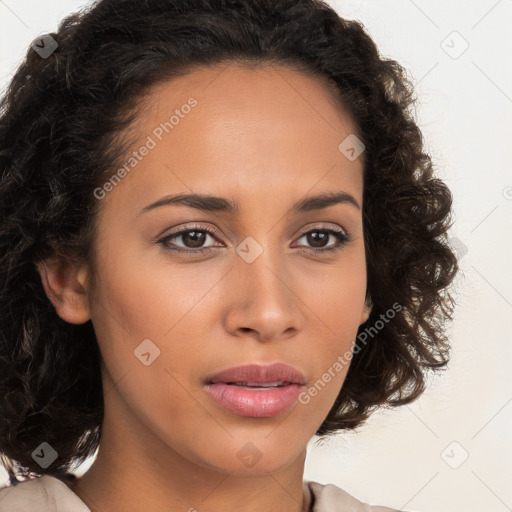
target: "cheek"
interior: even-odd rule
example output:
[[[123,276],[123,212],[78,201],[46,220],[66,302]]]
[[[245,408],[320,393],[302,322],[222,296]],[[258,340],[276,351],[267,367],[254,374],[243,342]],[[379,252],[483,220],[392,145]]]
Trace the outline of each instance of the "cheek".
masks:
[[[197,406],[187,391],[190,387],[186,379],[187,375],[195,371],[198,348],[187,342],[195,335],[187,322],[201,296],[190,290],[186,295],[187,286],[170,272],[168,282],[163,281],[164,272],[156,267],[139,265],[128,259],[120,258],[103,267],[103,273],[93,310],[93,322],[105,366],[112,382],[132,411],[156,431],[164,425],[184,423],[189,426],[197,417]],[[109,398],[114,399],[114,392]]]
[[[355,336],[360,322],[365,300],[367,279],[364,246],[361,239],[358,243],[342,254],[336,263],[322,265],[318,263],[308,263],[307,268],[302,268],[295,278],[296,283],[303,283],[296,289],[304,301],[318,317],[319,322],[324,322],[327,332],[338,340]]]
[[[97,312],[108,322],[115,323],[133,340],[148,338],[160,339],[178,324],[199,303],[208,283],[192,265],[187,266],[187,271],[182,271],[170,265],[164,265],[138,257],[131,257],[127,254],[113,254],[110,260],[102,264],[102,275],[98,292],[100,310]]]
[[[205,340],[210,331],[208,328],[216,292],[214,285],[218,280],[217,275],[205,276],[189,264],[180,271],[170,265],[156,265],[138,258],[130,257],[128,253],[118,252],[108,258],[106,254],[101,265],[102,273],[96,293],[98,298],[93,305],[93,321],[105,366],[113,382],[123,381],[127,400],[137,409],[159,411],[157,415],[164,420],[167,414],[162,407],[154,407],[157,403],[173,404],[172,410],[180,411],[180,418],[190,417],[191,410],[187,410],[187,404],[194,406],[182,386],[189,389],[191,380],[196,373],[198,358],[200,361]],[[143,361],[144,357],[151,363],[145,366]],[[205,293],[211,288],[213,292],[205,297]]]
[[[308,298],[306,302],[316,315],[318,330],[314,342],[314,355],[311,359],[315,371],[304,396],[304,404],[310,403],[313,409],[321,410],[323,414],[327,415],[342,386],[352,360],[353,346],[361,320],[366,292],[366,273],[364,245],[362,244],[353,250],[347,253],[337,266],[321,268],[315,265],[307,274],[309,279],[305,282],[302,294]]]

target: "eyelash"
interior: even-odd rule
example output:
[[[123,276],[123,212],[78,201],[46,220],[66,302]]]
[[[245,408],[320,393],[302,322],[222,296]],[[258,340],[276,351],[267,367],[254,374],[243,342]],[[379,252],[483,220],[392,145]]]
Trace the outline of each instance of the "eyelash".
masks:
[[[156,241],[165,249],[165,250],[189,254],[202,254],[210,251],[215,247],[211,247],[192,249],[185,249],[169,246],[168,242],[173,239],[176,238],[185,233],[196,231],[196,232],[207,233],[216,239],[216,234],[213,230],[199,226],[190,226],[185,229],[172,233]],[[334,247],[322,248],[315,248],[311,247],[303,249],[317,253],[327,253],[333,251],[338,251],[342,249],[346,243],[350,241],[350,238],[344,230],[336,228],[321,228],[315,227],[301,234],[300,238],[312,232],[323,232],[331,234],[337,238],[340,243]]]

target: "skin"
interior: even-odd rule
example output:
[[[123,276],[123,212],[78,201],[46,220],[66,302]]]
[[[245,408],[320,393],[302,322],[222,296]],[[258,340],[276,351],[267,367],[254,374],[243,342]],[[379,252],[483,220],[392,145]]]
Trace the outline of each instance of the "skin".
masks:
[[[320,79],[275,64],[251,70],[231,64],[220,67],[199,69],[177,79],[153,86],[131,135],[138,137],[134,148],[140,147],[152,131],[192,96],[199,102],[102,200],[97,222],[94,264],[73,264],[59,259],[38,266],[46,292],[62,319],[77,324],[92,320],[101,351],[105,409],[101,445],[95,462],[72,488],[93,512],[120,511],[258,511],[279,510],[297,512],[309,509],[309,498],[302,488],[306,446],[327,415],[343,385],[348,364],[307,404],[296,403],[288,410],[271,418],[250,418],[237,415],[210,401],[202,382],[206,376],[239,364],[285,362],[303,372],[309,388],[345,352],[352,349],[358,326],[368,318],[369,308],[365,302],[366,270],[361,209],[347,202],[299,214],[291,213],[292,206],[307,195],[343,191],[351,195],[362,208],[363,158],[350,161],[337,149],[341,141],[356,131],[348,114]],[[170,205],[139,213],[147,205],[168,194],[191,192],[225,197],[239,202],[240,213],[206,212],[185,206]],[[195,224],[216,230],[202,242],[210,251],[198,256],[174,253],[156,242],[167,234]],[[316,254],[311,248],[334,247],[340,243],[333,234],[322,244],[304,234],[336,227],[346,230],[351,237],[340,250]],[[133,354],[136,347],[147,337],[160,349],[160,355],[147,367]],[[252,263],[248,263],[234,250],[250,235],[264,250]],[[262,457],[249,468],[236,454],[245,446]],[[194,251],[193,239],[184,234],[167,243]]]

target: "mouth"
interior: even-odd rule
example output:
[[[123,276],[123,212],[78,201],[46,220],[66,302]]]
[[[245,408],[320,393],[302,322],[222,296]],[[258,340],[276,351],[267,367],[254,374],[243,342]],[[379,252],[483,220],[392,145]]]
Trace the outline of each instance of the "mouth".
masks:
[[[241,416],[262,418],[275,416],[283,412],[296,402],[299,394],[305,385],[305,379],[301,372],[290,366],[280,363],[275,363],[271,365],[263,365],[253,364],[230,368],[205,379],[205,390],[214,403],[231,412]]]

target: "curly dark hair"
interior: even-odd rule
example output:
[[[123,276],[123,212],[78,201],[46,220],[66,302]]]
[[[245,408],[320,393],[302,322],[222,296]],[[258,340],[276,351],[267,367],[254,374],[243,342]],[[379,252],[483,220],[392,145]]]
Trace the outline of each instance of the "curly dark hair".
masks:
[[[423,150],[423,138],[412,111],[416,99],[406,70],[394,60],[383,58],[361,22],[343,19],[322,0],[103,0],[65,18],[52,36],[59,45],[46,59],[30,48],[0,102],[0,454],[13,482],[43,474],[62,475],[94,454],[100,442],[104,406],[100,370],[101,356],[91,320],[78,326],[61,320],[46,295],[35,264],[52,256],[91,262],[98,203],[93,190],[106,181],[123,160],[127,146],[119,143],[119,135],[135,120],[139,103],[151,86],[198,68],[233,62],[248,66],[260,63],[284,65],[316,77],[333,88],[350,113],[365,146],[363,212],[368,281],[367,294],[374,307],[359,332],[374,324],[397,302],[402,308],[354,355],[341,392],[317,433],[321,436],[361,425],[376,408],[404,405],[416,399],[425,391],[427,372],[445,368],[451,353],[444,326],[453,317],[454,301],[450,286],[458,270],[456,256],[446,235],[452,223],[452,196],[446,185],[435,176],[431,157]],[[40,441],[45,440],[58,452],[58,459],[44,470],[30,456]]]

